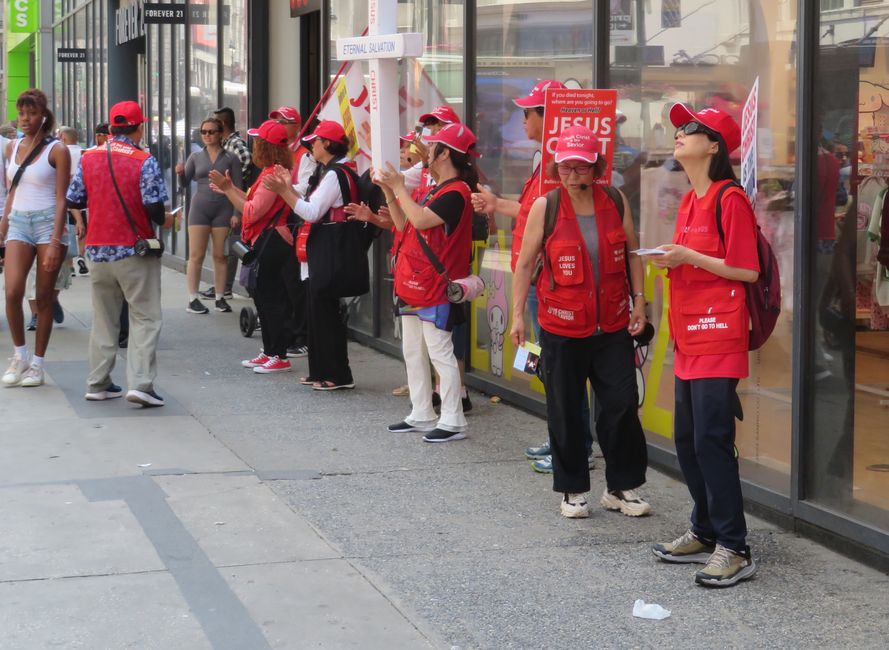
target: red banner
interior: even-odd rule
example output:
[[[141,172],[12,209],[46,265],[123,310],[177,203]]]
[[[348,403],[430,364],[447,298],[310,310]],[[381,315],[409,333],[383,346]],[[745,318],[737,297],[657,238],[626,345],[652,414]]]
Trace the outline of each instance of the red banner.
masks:
[[[603,184],[610,183],[613,159],[616,122],[615,115],[617,100],[617,91],[608,89],[549,89],[546,93],[546,100],[544,118],[544,132],[541,165],[541,195],[560,185],[558,179],[550,179],[545,172],[554,155],[555,148],[560,134],[567,127],[579,124],[590,128],[599,140],[601,145],[600,155],[604,155],[607,165],[604,175],[598,182]]]

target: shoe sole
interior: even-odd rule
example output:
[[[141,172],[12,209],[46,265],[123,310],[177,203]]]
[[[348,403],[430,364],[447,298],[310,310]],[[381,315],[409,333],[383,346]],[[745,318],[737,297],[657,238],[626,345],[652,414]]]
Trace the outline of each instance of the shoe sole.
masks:
[[[224,308],[215,307],[214,310],[218,312],[224,313],[228,313],[233,312],[231,308],[222,309]]]
[[[254,373],[261,374],[273,374],[283,372],[289,372],[293,369],[289,367],[287,368],[268,369],[261,366],[256,366],[252,368]]]
[[[428,433],[435,429],[424,429],[416,427],[405,428],[401,429],[394,429],[387,427],[387,432],[398,433],[404,433],[417,432]]]
[[[288,352],[287,354],[287,358],[301,358],[309,356],[307,352],[303,353],[292,353]]]
[[[553,472],[552,468],[547,469],[541,468],[537,466],[536,461],[532,461],[530,464],[533,470],[538,473],[545,474],[552,474]]]
[[[208,310],[194,310],[190,308],[186,308],[187,313],[198,314],[206,314],[210,311]]]
[[[564,507],[560,506],[560,513],[563,517],[568,518],[589,518],[590,514],[588,506],[585,510],[566,510]]]
[[[455,441],[459,440],[466,439],[466,435],[461,432],[455,432],[454,434],[446,438],[441,438],[431,439],[424,436],[423,439],[425,442],[432,443],[441,443]]]
[[[260,363],[253,363],[249,361],[242,361],[240,365],[244,368],[250,368],[250,369],[262,366],[264,364]]]
[[[751,561],[751,564],[741,570],[729,579],[716,579],[712,580],[695,576],[695,582],[700,585],[707,587],[721,588],[733,586],[739,582],[751,578],[756,572],[757,568],[755,563]]]
[[[313,390],[322,391],[326,391],[326,392],[344,389],[345,390],[350,390],[355,388],[355,383],[350,383],[352,384],[337,385],[329,387],[323,386],[312,386]]]
[[[123,397],[123,392],[109,393],[104,391],[99,393],[89,393],[85,394],[85,399],[88,401],[105,401],[109,400]]]
[[[533,461],[540,460],[552,454],[550,454],[533,455],[526,452],[525,451],[525,455],[526,459]]]
[[[131,391],[126,394],[126,401],[133,403],[138,404],[144,407],[160,407],[164,405],[163,401],[159,402],[146,393]]]
[[[39,383],[31,382],[27,382],[24,380],[19,383],[19,386],[24,387],[36,387],[40,386],[44,384],[44,380],[40,380]]]
[[[674,564],[690,564],[695,563],[702,564],[706,564],[713,552],[703,552],[694,554],[680,555],[673,555],[659,550],[653,547],[652,550],[653,554],[658,558],[663,561]]]
[[[650,514],[651,510],[650,505],[640,506],[628,505],[618,500],[612,501],[603,496],[600,501],[601,505],[606,509],[610,511],[619,511],[623,514],[630,517],[638,517]]]

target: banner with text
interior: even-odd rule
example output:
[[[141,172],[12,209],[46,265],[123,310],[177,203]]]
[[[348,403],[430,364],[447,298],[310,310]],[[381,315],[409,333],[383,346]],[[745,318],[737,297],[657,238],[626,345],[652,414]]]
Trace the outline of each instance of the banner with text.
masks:
[[[757,189],[757,137],[759,77],[757,77],[751,89],[743,108],[741,130],[741,184],[751,203],[755,204]]]
[[[543,145],[541,164],[541,195],[559,186],[559,180],[548,178],[545,171],[553,159],[556,145],[560,134],[567,127],[579,124],[590,128],[599,140],[601,147],[599,155],[604,156],[607,163],[605,173],[597,182],[603,184],[610,183],[613,161],[615,129],[615,116],[617,100],[617,91],[612,89],[549,89],[546,93]]]

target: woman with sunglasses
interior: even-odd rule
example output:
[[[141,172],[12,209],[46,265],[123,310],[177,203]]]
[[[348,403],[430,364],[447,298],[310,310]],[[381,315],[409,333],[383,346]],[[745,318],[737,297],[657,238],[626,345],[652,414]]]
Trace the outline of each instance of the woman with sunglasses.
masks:
[[[525,342],[524,313],[533,270],[540,256],[542,264],[536,284],[548,424],[553,470],[553,490],[564,494],[560,509],[562,516],[573,518],[588,517],[589,468],[580,411],[588,379],[602,408],[595,427],[606,464],[606,488],[600,500],[601,506],[633,517],[649,514],[651,507],[636,490],[646,481],[647,447],[637,412],[638,399],[632,335],[641,332],[646,322],[642,264],[637,258],[627,262],[627,249],[639,246],[626,198],[618,192],[618,202],[597,182],[607,171],[606,161],[600,157],[601,145],[590,129],[579,125],[565,129],[559,137],[553,164],[545,172],[551,177],[558,177],[562,186],[535,201],[529,213],[514,277],[511,339],[517,347]],[[554,225],[544,241],[547,203],[557,200],[559,205]]]
[[[675,563],[707,563],[695,576],[695,582],[707,586],[728,587],[753,575],[757,569],[745,540],[747,533],[735,446],[735,419],[743,417],[737,387],[739,380],[748,376],[748,313],[744,283],[757,281],[759,272],[755,215],[741,187],[724,187],[737,182],[729,156],[741,143],[740,128],[729,114],[709,107],[696,113],[680,103],[673,105],[669,118],[676,128],[674,156],[686,172],[692,187],[680,203],[673,242],[658,247],[666,252],[649,257],[654,267],[670,269],[670,325],[675,343],[674,353],[675,389],[674,435],[678,461],[694,503],[689,530],[673,542],[656,544],[652,550],[659,559]],[[716,222],[716,203],[721,193],[721,234]]]
[[[203,149],[190,155],[184,165],[178,164],[176,168],[181,188],[195,180],[197,187],[192,197],[187,216],[189,251],[186,278],[189,295],[188,313],[205,314],[210,310],[200,301],[198,292],[202,268],[209,240],[213,241],[213,261],[216,311],[230,312],[231,308],[223,296],[226,278],[227,260],[224,249],[226,238],[232,228],[236,228],[239,222],[231,202],[225,195],[211,191],[209,175],[212,169],[224,175],[228,172],[236,188],[241,186],[241,166],[237,157],[221,148],[223,125],[217,118],[208,118],[201,123],[200,134],[204,145]]]

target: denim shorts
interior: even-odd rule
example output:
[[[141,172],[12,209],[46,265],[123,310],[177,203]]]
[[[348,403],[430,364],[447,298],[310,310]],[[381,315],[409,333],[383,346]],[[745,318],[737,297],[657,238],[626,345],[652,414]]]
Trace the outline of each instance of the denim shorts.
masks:
[[[49,244],[53,235],[55,218],[55,208],[49,208],[44,210],[34,211],[19,211],[12,208],[9,218],[9,229],[7,235],[7,241],[20,241],[33,246]],[[64,231],[61,238],[62,243],[67,243]]]

